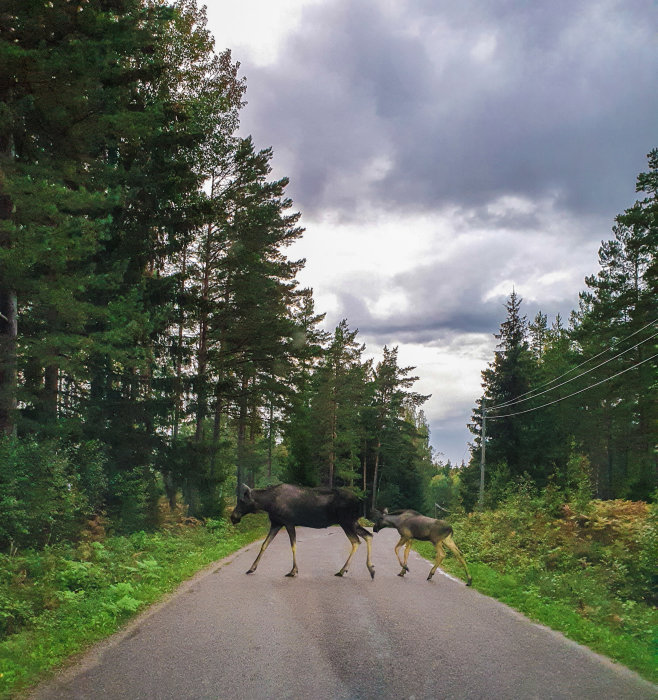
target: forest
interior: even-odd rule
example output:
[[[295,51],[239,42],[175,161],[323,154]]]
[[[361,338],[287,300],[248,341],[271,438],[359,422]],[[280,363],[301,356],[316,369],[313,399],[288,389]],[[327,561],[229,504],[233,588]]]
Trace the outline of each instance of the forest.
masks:
[[[483,374],[483,392],[473,409],[471,455],[467,465],[442,464],[433,452],[423,406],[428,397],[414,391],[415,367],[400,366],[397,347],[383,347],[378,363],[365,358],[365,347],[347,318],[327,332],[311,291],[296,280],[305,261],[288,258],[288,247],[304,233],[283,179],[271,178],[273,151],[237,134],[247,84],[229,50],[217,53],[196,0],[179,0],[171,5],[133,0],[91,0],[81,3],[10,0],[0,16],[0,350],[0,550],[6,552],[78,538],[96,517],[114,534],[157,528],[164,502],[196,519],[220,518],[241,482],[259,486],[283,480],[306,485],[347,486],[364,498],[364,513],[376,504],[434,512],[435,503],[451,512],[495,507],[518,484],[605,499],[651,500],[655,497],[658,435],[658,149],[649,152],[647,171],[637,177],[638,200],[615,219],[611,238],[600,245],[599,271],[589,277],[569,320],[538,314],[528,322],[516,291],[507,300],[494,357]],[[479,494],[483,446],[487,456],[483,499]]]

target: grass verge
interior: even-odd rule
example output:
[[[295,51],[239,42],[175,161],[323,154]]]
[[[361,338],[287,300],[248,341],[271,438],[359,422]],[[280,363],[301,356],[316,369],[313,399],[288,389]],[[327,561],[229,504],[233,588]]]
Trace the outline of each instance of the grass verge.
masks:
[[[29,552],[1,562],[6,589],[0,588],[0,619],[15,622],[0,639],[0,698],[15,697],[49,676],[72,656],[83,652],[96,642],[114,633],[135,615],[177,588],[181,583],[212,562],[225,557],[264,535],[266,528],[266,517],[250,518],[233,528],[224,521],[210,521],[207,526],[200,525],[150,533],[139,532],[125,537],[115,537],[85,545],[54,548],[41,552]],[[24,619],[17,623],[21,613]]]
[[[542,586],[535,580],[529,581],[523,573],[501,573],[484,563],[469,560],[468,564],[473,578],[473,587],[482,593],[503,602],[533,620],[562,633],[570,639],[614,660],[635,671],[649,681],[658,683],[658,668],[656,656],[657,644],[655,623],[656,611],[647,605],[645,611],[637,610],[636,614],[645,617],[644,633],[632,633],[615,627],[612,619],[609,624],[583,616],[586,611],[575,609],[569,602],[552,599],[542,594]],[[448,555],[441,567],[453,576],[464,579],[464,571],[455,559]],[[435,557],[434,547],[428,542],[414,542],[414,549],[422,556],[432,562]]]

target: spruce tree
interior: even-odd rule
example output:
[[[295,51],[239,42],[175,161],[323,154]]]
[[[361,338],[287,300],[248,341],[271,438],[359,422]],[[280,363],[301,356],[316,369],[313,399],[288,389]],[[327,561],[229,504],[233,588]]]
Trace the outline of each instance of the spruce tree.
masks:
[[[575,318],[574,340],[578,343],[583,361],[592,358],[593,367],[588,375],[588,383],[605,382],[589,390],[581,402],[582,425],[588,428],[577,433],[593,464],[598,494],[607,497],[646,498],[656,486],[656,452],[658,416],[654,391],[658,380],[658,344],[653,336],[658,330],[658,277],[656,273],[658,252],[658,149],[649,154],[650,171],[638,177],[637,190],[648,195],[617,217],[612,239],[604,242],[599,251],[600,271],[586,279],[588,290],[580,294],[580,310]]]
[[[487,443],[486,447],[487,479],[496,469],[505,471],[509,478],[519,477],[526,472],[538,479],[544,478],[545,467],[539,460],[538,445],[535,439],[538,431],[535,415],[522,413],[533,406],[533,402],[513,403],[525,397],[531,388],[536,369],[536,364],[527,340],[528,328],[527,320],[521,313],[522,299],[513,291],[505,305],[507,316],[500,327],[500,332],[495,336],[499,341],[494,360],[482,374],[483,378],[484,394],[474,415],[474,428],[477,434],[481,433],[483,400],[487,411]],[[479,470],[480,448],[472,454]]]
[[[372,476],[371,507],[375,508],[377,504],[381,461],[384,452],[382,448],[387,448],[393,468],[401,473],[404,468],[399,456],[393,457],[400,450],[391,450],[392,446],[402,438],[411,440],[413,433],[405,418],[405,411],[418,407],[430,397],[407,391],[418,380],[418,376],[408,376],[415,367],[399,367],[398,362],[398,347],[389,350],[385,345],[383,349],[383,359],[377,365],[373,374],[373,387],[371,407],[372,423],[370,436],[372,459]]]

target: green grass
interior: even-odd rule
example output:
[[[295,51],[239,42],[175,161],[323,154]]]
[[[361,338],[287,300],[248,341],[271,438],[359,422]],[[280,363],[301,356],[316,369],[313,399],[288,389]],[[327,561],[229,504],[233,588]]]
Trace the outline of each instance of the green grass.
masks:
[[[532,574],[523,571],[502,573],[487,564],[467,558],[473,581],[473,587],[482,593],[501,601],[532,619],[562,633],[567,637],[634,670],[648,680],[658,683],[658,668],[656,627],[657,619],[656,610],[650,606],[632,603],[625,606],[632,611],[633,624],[627,624],[629,630],[622,627],[617,616],[596,617],[596,608],[606,608],[605,603],[600,592],[594,600],[598,605],[582,607],[568,595],[564,595],[562,601],[549,582],[556,576],[550,572],[533,570]],[[458,562],[449,553],[441,567],[452,575],[464,579],[464,571]],[[414,549],[422,556],[432,561],[435,557],[434,547],[428,542],[414,542]],[[583,577],[583,572],[573,572],[572,577]],[[551,589],[550,598],[547,591]]]
[[[0,638],[0,698],[12,697],[41,681],[63,665],[69,657],[84,651],[94,643],[114,633],[136,614],[174,590],[184,581],[209,564],[230,554],[250,542],[263,536],[266,530],[265,517],[252,517],[233,527],[222,521],[210,521],[208,526],[184,527],[150,533],[141,532],[125,537],[113,537],[101,542],[74,547],[65,545],[40,552],[30,552],[0,560],[0,623],[5,632]]]

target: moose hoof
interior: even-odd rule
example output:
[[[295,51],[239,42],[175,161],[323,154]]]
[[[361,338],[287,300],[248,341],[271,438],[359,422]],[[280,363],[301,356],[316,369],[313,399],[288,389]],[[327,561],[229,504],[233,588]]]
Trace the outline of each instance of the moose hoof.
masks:
[[[296,576],[297,575],[297,571],[293,571],[295,570],[291,571],[287,574],[284,576],[292,578]]]
[[[250,574],[254,573],[255,569],[252,568],[246,572],[246,574]]]
[[[400,572],[399,572],[398,576],[400,577],[404,577],[406,572],[404,569]]]
[[[343,577],[345,571],[340,571],[336,573],[335,576],[339,577]]]
[[[371,580],[372,578],[374,581],[375,576],[375,572],[374,567],[370,569],[369,568],[369,572],[371,576]]]
[[[469,578],[466,583],[467,584],[465,585],[470,587],[472,584],[472,580],[473,579]]]
[[[431,581],[432,579],[432,574],[430,574],[429,576],[428,574],[427,581]]]

